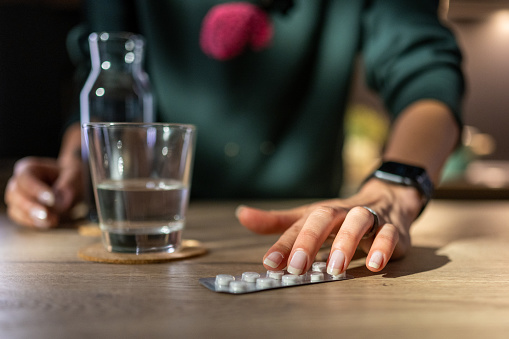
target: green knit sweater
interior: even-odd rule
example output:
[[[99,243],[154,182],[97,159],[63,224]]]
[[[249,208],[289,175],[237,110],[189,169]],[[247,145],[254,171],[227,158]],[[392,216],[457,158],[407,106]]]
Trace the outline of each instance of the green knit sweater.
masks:
[[[206,0],[193,1],[171,0],[91,0],[86,3],[86,31],[135,31],[144,35],[147,41],[146,63],[157,101],[158,120],[195,124],[199,130],[193,178],[192,198],[324,198],[337,196],[341,185],[341,153],[343,137],[343,120],[355,59],[361,55],[368,85],[381,96],[389,112],[395,117],[408,105],[419,99],[435,99],[448,104],[460,124],[460,107],[463,90],[460,52],[453,36],[437,19],[438,0],[296,0],[294,6],[287,14],[271,13],[275,34],[270,47],[260,52],[247,52],[229,61],[217,61],[205,55],[198,46],[202,19],[210,8],[226,1]],[[71,47],[71,52],[77,56],[77,49]],[[87,55],[86,47],[80,53]]]

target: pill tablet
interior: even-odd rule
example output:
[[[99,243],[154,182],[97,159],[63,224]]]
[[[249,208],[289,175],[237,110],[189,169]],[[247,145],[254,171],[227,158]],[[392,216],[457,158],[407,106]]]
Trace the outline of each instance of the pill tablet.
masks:
[[[248,291],[248,284],[242,281],[232,281],[231,283],[230,281],[229,289],[231,293],[240,293]]]
[[[282,283],[285,285],[291,285],[300,283],[302,279],[301,276],[291,274],[287,274],[282,277]]]
[[[346,279],[346,272],[343,272],[343,273],[336,275],[332,275],[332,279],[335,280],[341,280]]]
[[[256,282],[257,279],[260,278],[260,274],[256,272],[244,272],[242,275],[242,281],[249,282]]]
[[[235,280],[234,276],[233,275],[225,274],[219,274],[218,276],[217,274],[215,281],[216,285],[223,286],[227,286],[231,283],[230,282]]]
[[[312,265],[312,271],[315,272],[326,272],[326,262],[314,262]]]
[[[256,280],[256,288],[270,288],[274,286],[276,282],[274,279],[270,278],[260,278]]]
[[[320,272],[314,272],[310,273],[310,281],[313,282],[320,282],[324,281],[324,273]]]
[[[281,280],[283,275],[285,274],[284,271],[280,270],[281,271],[267,271],[267,272],[266,276],[273,279],[280,280]]]
[[[248,272],[238,275],[220,274],[214,277],[201,278],[200,283],[212,291],[239,295],[240,294],[251,293],[261,291],[270,291],[282,288],[293,287],[312,284],[325,283],[350,279],[351,277],[344,272],[338,275],[331,275],[327,273],[310,270],[301,275],[295,275],[291,274],[285,270],[277,271],[266,271],[266,273]],[[316,269],[323,267],[323,264],[318,264],[313,267]]]

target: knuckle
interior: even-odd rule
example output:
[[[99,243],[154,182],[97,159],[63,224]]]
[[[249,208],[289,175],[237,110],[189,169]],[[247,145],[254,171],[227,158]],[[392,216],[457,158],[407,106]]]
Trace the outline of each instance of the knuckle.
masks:
[[[338,209],[332,206],[326,205],[319,205],[314,208],[310,215],[311,216],[316,217],[322,219],[332,219],[338,215],[339,211]]]
[[[285,253],[289,254],[291,251],[293,246],[291,245],[293,244],[282,243],[278,243],[276,247],[279,252],[281,253]],[[286,257],[284,254],[283,257]]]
[[[356,216],[360,216],[365,218],[369,218],[372,219],[373,217],[373,216],[370,211],[365,208],[360,206],[355,206],[357,207],[353,207],[350,211],[350,213]]]
[[[293,247],[293,241],[284,237],[281,237],[273,246],[271,249],[272,250],[276,249],[275,250],[283,254],[287,254],[290,253]]]
[[[300,232],[301,228],[294,225],[286,230],[280,237],[276,243],[275,246],[278,250],[288,253],[290,252]]]
[[[301,231],[300,236],[306,239],[306,241],[312,241],[313,243],[317,242],[321,239],[322,235],[316,230],[312,228],[306,228]]]
[[[397,235],[388,235],[390,234],[380,232],[379,234],[378,232],[377,238],[376,236],[377,241],[383,241],[387,243],[392,243],[396,242]]]
[[[358,241],[361,236],[360,234],[357,234],[352,231],[352,230],[345,228],[344,229],[342,228],[339,233],[338,236],[342,241],[351,243],[356,242]]]
[[[14,173],[16,174],[25,169],[29,164],[33,162],[33,157],[26,157],[16,161],[16,163],[14,165]]]
[[[380,240],[391,243],[397,243],[399,240],[400,235],[397,228],[394,226],[390,224],[386,224],[380,232],[376,235],[377,240]]]

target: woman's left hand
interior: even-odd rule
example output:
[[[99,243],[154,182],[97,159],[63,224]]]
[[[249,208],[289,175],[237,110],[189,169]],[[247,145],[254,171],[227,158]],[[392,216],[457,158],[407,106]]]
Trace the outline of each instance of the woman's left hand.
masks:
[[[327,264],[327,273],[337,275],[345,271],[358,247],[367,253],[366,264],[367,268],[374,272],[382,270],[391,258],[401,258],[407,251],[410,245],[409,228],[422,207],[420,195],[415,188],[386,183],[376,179],[370,179],[356,195],[346,199],[327,200],[287,210],[265,211],[244,206],[240,206],[237,211],[238,220],[247,228],[257,233],[264,234],[283,233],[278,241],[268,250],[263,259],[264,266],[270,270],[280,270],[286,268],[291,274],[302,274],[309,269],[322,245],[331,234],[334,238]],[[375,212],[378,217],[378,228],[372,236],[363,238],[370,230],[374,224],[376,216],[369,209]]]

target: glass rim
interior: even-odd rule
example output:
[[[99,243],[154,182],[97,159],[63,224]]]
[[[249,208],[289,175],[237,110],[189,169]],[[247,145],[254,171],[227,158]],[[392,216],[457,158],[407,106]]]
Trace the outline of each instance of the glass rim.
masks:
[[[196,126],[191,124],[177,123],[151,122],[88,122],[81,125],[82,129],[88,129],[111,128],[141,128],[168,128],[175,129],[196,130]]]

